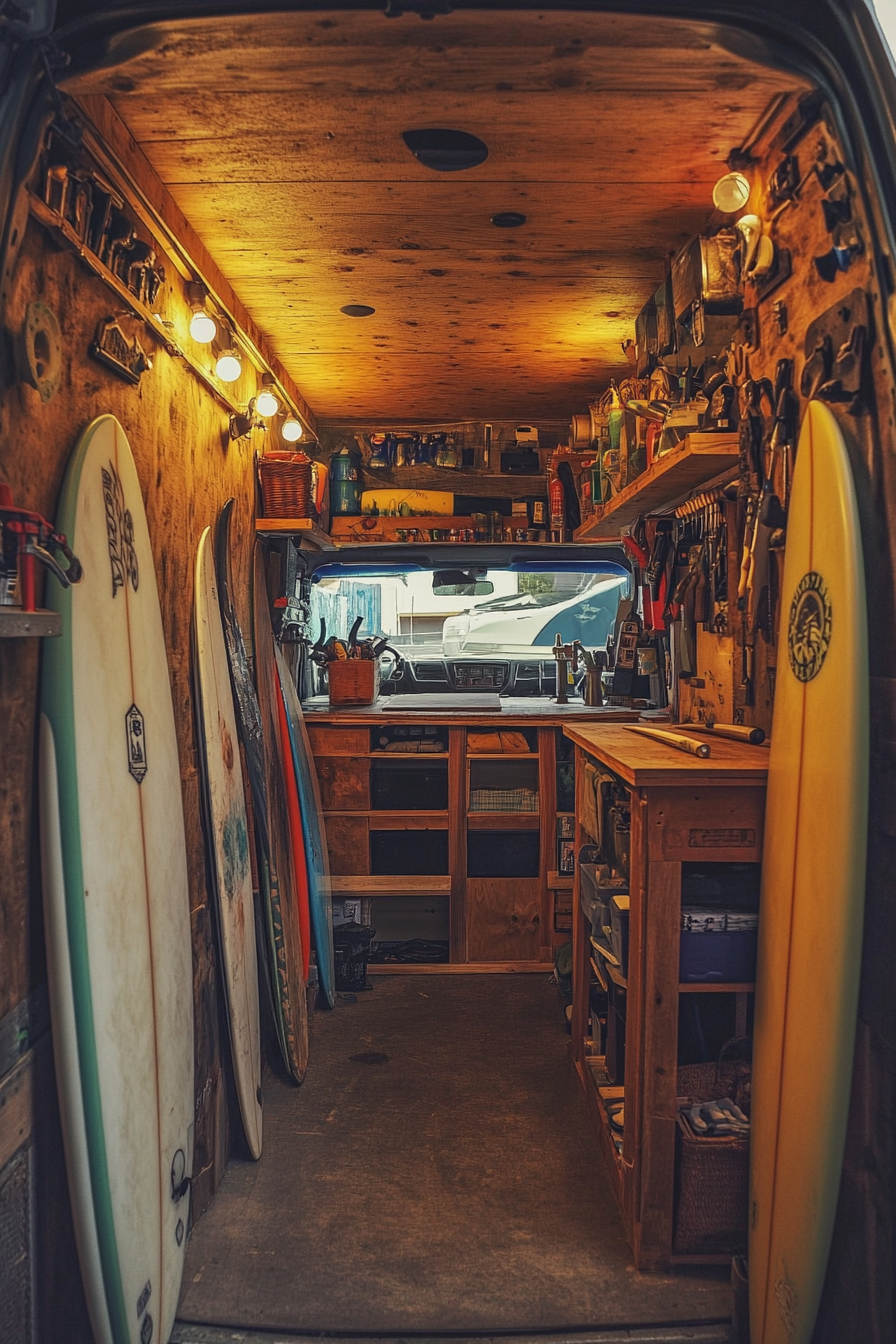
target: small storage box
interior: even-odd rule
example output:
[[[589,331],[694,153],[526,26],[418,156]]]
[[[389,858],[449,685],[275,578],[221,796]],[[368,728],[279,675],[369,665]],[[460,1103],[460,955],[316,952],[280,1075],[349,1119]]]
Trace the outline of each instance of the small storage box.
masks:
[[[680,938],[680,981],[695,983],[705,982],[750,983],[755,980],[757,952],[757,930],[713,932],[682,932]]]
[[[378,661],[356,658],[355,659],[335,660],[327,664],[329,699],[331,705],[371,705],[375,703],[379,693],[380,677]]]

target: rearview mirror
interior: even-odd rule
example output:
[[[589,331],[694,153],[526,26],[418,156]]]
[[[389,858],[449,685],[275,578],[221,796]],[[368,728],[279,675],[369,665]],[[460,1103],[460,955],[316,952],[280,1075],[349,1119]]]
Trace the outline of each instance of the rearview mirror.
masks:
[[[470,596],[486,596],[494,593],[494,584],[490,581],[477,578],[475,572],[466,572],[460,569],[434,571],[432,588],[434,596],[445,597]]]

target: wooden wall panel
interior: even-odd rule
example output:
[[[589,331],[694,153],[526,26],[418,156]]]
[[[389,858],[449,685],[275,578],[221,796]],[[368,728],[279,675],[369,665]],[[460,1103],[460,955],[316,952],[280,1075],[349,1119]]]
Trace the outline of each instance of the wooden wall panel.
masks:
[[[370,871],[368,831],[368,820],[366,816],[351,817],[330,815],[326,820],[326,830],[330,869],[333,874],[347,876],[368,875]]]
[[[471,962],[538,961],[541,941],[541,888],[539,878],[468,878],[466,888],[468,957]]]
[[[0,474],[10,485],[16,502],[54,518],[64,468],[81,430],[97,415],[111,411],[122,422],[132,446],[146,506],[162,607],[181,765],[190,886],[196,1013],[196,1083],[194,1209],[200,1215],[219,1181],[232,1142],[226,1093],[226,1042],[220,1017],[220,988],[207,889],[190,675],[190,630],[195,549],[203,526],[214,523],[224,499],[233,494],[237,500],[234,522],[236,600],[245,630],[249,630],[247,561],[252,534],[252,470],[248,445],[228,442],[226,413],[182,363],[157,350],[153,368],[135,388],[86,356],[98,320],[119,308],[115,296],[88,273],[69,252],[53,250],[40,228],[31,222],[11,288],[5,339],[12,350],[29,301],[39,298],[56,312],[62,330],[64,363],[60,389],[47,405],[35,390],[16,379],[14,365],[5,360],[0,385]],[[0,868],[0,1016],[45,978],[34,768],[41,649],[37,640],[4,641],[0,654]]]
[[[370,807],[370,760],[344,757],[318,757],[316,763],[323,810],[364,811]]]

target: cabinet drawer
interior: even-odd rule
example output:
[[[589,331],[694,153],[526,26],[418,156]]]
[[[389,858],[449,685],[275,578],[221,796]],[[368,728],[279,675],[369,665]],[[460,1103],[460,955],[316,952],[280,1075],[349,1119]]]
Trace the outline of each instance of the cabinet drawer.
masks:
[[[711,788],[651,789],[649,797],[650,856],[654,859],[676,862],[759,862],[761,858],[765,805],[765,789],[758,787],[717,787]]]
[[[347,727],[310,723],[305,720],[312,750],[315,755],[356,755],[367,754],[370,749],[370,735],[368,727]]]

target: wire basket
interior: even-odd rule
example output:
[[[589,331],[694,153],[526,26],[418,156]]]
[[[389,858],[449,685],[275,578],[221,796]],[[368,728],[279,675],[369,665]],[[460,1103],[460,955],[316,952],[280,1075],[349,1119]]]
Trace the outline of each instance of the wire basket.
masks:
[[[308,519],[314,516],[312,465],[310,458],[303,453],[270,452],[259,458],[259,473],[264,517],[271,518]]]

